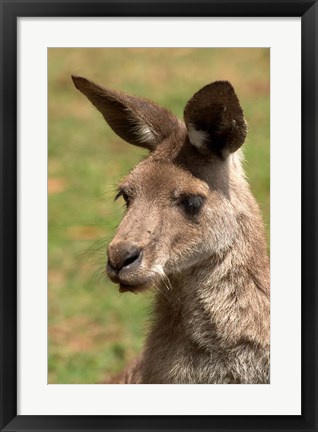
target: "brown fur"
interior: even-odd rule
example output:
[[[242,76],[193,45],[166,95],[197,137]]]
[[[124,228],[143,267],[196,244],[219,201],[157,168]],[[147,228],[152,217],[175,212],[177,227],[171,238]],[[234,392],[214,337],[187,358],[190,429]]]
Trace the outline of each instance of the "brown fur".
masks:
[[[108,250],[108,275],[114,282],[119,283],[121,291],[140,291],[151,287],[157,291],[152,324],[142,353],[122,378],[121,383],[269,383],[269,341],[270,337],[269,294],[269,264],[263,225],[258,207],[245,178],[241,163],[240,147],[246,137],[246,125],[239,102],[231,85],[226,82],[217,82],[204,87],[187,103],[185,111],[185,124],[163,109],[150,102],[102,88],[83,78],[73,77],[76,87],[89,98],[102,113],[114,131],[131,143],[151,149],[150,157],[140,163],[121,183],[120,190],[128,205],[127,211]]]

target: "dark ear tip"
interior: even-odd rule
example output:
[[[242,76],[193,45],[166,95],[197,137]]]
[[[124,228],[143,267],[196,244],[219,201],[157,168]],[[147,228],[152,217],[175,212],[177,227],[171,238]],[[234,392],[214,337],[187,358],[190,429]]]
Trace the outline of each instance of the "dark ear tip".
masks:
[[[220,90],[221,89],[225,90],[226,91],[235,92],[234,89],[233,85],[228,81],[224,80],[218,80],[220,81],[216,81],[208,85],[209,86],[212,88]]]
[[[232,84],[229,81],[225,80],[217,80],[219,81],[215,81],[215,82],[211,84],[216,84],[225,86],[233,88]]]
[[[86,78],[79,76],[75,75],[71,75],[71,77],[76,88],[79,89],[84,85],[82,84],[87,84],[89,82]]]

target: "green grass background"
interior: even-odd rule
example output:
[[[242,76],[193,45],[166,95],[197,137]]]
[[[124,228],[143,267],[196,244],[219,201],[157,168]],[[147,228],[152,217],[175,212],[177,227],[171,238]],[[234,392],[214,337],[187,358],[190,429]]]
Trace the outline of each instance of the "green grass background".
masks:
[[[48,321],[49,344],[48,383],[100,383],[123,369],[126,364],[140,349],[145,336],[152,293],[135,295],[127,293],[119,295],[117,287],[107,280],[104,274],[106,245],[113,235],[122,213],[121,204],[113,202],[114,190],[118,180],[132,168],[146,152],[125,143],[112,132],[102,117],[74,87],[70,75],[77,74],[89,78],[104,86],[149,98],[166,107],[180,117],[189,98],[204,85],[215,80],[229,80],[236,89],[249,126],[249,134],[244,146],[246,158],[245,166],[252,189],[262,209],[269,239],[269,78],[269,49],[53,49],[48,49],[48,77],[49,161],[48,165],[49,221]]]

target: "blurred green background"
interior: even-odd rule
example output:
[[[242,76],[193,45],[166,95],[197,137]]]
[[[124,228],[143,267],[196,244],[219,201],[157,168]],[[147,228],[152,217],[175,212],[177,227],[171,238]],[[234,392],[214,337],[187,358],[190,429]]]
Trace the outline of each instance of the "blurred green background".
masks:
[[[50,48],[48,52],[48,108],[49,130],[48,136],[49,256],[48,282],[49,340],[48,383],[100,383],[122,370],[141,348],[145,335],[152,293],[134,295],[130,293],[119,294],[117,287],[107,280],[104,273],[106,245],[114,233],[123,211],[121,204],[113,201],[117,182],[125,174],[147,153],[143,150],[125,143],[112,132],[100,114],[73,85],[70,74],[82,75],[104,86],[152,99],[182,118],[184,105],[192,95],[203,86],[215,80],[229,80],[237,92],[249,126],[249,134],[245,144],[246,170],[254,193],[262,209],[269,239],[269,132],[270,101],[269,96],[269,49],[187,49],[141,49],[80,49]]]

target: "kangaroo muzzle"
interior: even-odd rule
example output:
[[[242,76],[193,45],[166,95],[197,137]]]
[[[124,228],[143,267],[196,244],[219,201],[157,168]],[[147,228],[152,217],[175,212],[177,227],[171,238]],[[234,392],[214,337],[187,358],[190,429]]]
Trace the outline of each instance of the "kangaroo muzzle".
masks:
[[[129,285],[130,279],[136,272],[141,263],[142,259],[142,249],[137,245],[131,243],[121,242],[116,244],[110,243],[107,254],[108,255],[107,268],[107,272],[112,281],[116,283],[123,283]]]

